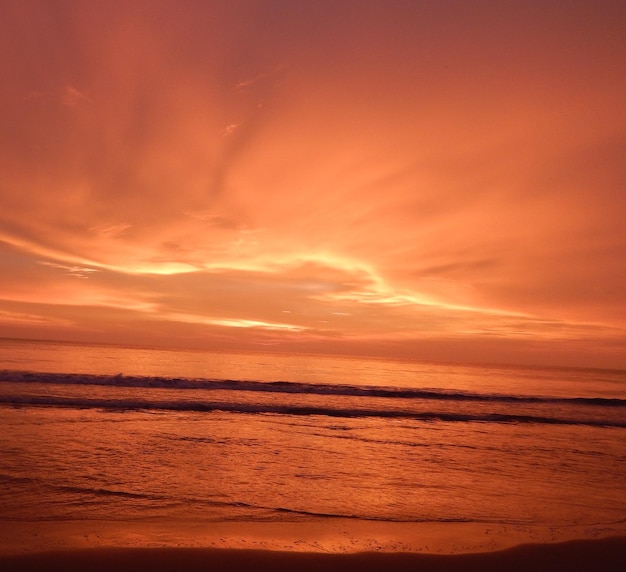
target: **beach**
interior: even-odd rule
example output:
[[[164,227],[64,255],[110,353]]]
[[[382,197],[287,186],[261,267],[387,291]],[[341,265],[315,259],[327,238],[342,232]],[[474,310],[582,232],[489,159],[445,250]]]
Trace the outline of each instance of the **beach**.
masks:
[[[88,570],[92,572],[149,570],[156,572],[209,570],[238,572],[251,570],[276,572],[297,570],[303,572],[323,570],[398,571],[420,570],[436,572],[459,571],[544,571],[565,570],[569,572],[598,571],[622,571],[626,563],[626,537],[618,537],[598,540],[573,541],[568,543],[524,545],[502,551],[472,554],[440,555],[404,553],[371,553],[333,554],[240,550],[218,550],[179,548],[118,548],[63,551],[0,557],[0,568],[16,572],[76,570]]]
[[[0,567],[7,570],[197,570],[359,569],[364,570],[612,570],[623,569],[626,532],[626,483],[623,478],[626,413],[623,371],[488,367],[329,358],[307,362],[296,356],[224,355],[104,347],[10,343],[0,376],[0,451]]]

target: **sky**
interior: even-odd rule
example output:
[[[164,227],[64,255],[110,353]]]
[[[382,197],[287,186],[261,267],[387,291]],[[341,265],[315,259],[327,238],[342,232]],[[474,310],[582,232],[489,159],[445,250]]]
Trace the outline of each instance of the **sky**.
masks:
[[[0,0],[0,336],[202,349],[326,353],[451,361],[626,367],[626,33],[626,3],[620,1],[384,0]]]

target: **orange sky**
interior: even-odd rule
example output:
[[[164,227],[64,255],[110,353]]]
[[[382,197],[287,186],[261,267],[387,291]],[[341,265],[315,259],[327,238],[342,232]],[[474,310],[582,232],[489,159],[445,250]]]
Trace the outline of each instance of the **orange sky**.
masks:
[[[353,353],[430,359],[626,367],[626,33],[626,3],[619,1],[450,1],[124,0],[1,0],[0,5],[0,106],[0,336],[168,345],[201,348]]]

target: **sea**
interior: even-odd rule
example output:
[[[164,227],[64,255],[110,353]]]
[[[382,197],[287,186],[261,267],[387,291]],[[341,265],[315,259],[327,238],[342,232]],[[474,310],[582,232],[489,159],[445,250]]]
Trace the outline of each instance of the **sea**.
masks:
[[[190,545],[245,547],[260,543],[271,548],[313,550],[428,550],[426,539],[447,529],[460,551],[465,537],[474,539],[465,548],[490,548],[512,531],[526,541],[626,534],[626,371],[616,370],[449,364],[353,357],[207,352],[6,339],[0,341],[0,531],[0,548],[40,549],[98,542]]]

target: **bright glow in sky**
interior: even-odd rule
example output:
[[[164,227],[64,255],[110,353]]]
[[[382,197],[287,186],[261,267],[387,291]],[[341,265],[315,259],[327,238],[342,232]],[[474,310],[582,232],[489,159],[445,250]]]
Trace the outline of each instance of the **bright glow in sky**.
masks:
[[[250,0],[6,1],[0,2],[0,174],[0,336],[111,342],[222,349],[331,352],[459,361],[518,362],[626,367],[626,33],[626,3],[617,1],[328,0],[312,1]]]

